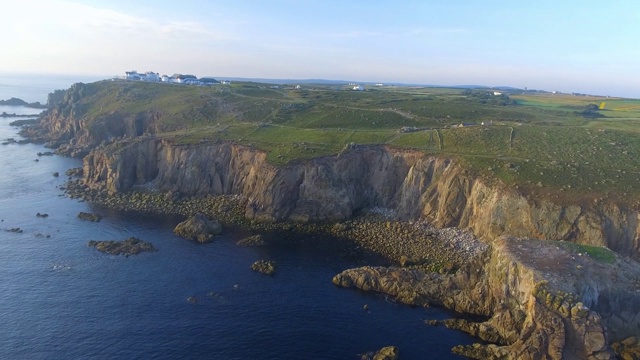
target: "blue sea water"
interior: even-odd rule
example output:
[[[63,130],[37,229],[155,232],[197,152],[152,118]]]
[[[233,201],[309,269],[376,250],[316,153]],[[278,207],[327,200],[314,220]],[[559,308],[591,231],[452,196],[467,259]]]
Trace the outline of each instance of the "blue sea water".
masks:
[[[37,157],[36,153],[48,150],[37,144],[0,146],[0,359],[358,359],[357,354],[392,345],[399,346],[402,359],[438,359],[457,358],[449,352],[454,345],[472,343],[473,339],[459,332],[423,324],[423,319],[444,319],[454,315],[437,308],[414,308],[396,304],[382,295],[335,287],[331,282],[333,275],[345,269],[366,264],[384,264],[384,259],[355,250],[337,239],[308,235],[270,234],[280,240],[270,247],[246,248],[235,246],[236,240],[252,234],[245,229],[229,228],[211,244],[198,244],[173,236],[172,229],[182,218],[111,211],[64,197],[59,187],[65,183],[64,170],[81,165],[79,160],[55,156]],[[88,240],[121,240],[131,236],[152,242],[159,251],[128,257],[105,255],[87,246]],[[279,266],[275,276],[269,277],[250,271],[250,264],[259,259],[275,260]],[[21,88],[20,93],[29,93],[29,86],[16,84],[15,80],[0,77],[0,82],[14,85],[0,89],[0,98],[21,97],[3,90]],[[12,137],[18,139],[18,129],[7,124],[16,119],[0,118],[0,140]],[[97,212],[105,216],[100,223],[85,222],[76,218],[79,211]],[[33,113],[32,109],[0,107],[0,112]],[[22,234],[4,231],[15,227],[23,229]],[[56,79],[42,82],[55,89]],[[199,299],[195,305],[186,300],[191,295]],[[37,212],[50,214],[47,218],[36,217]],[[41,94],[24,100],[41,100]],[[370,311],[362,310],[367,303]]]

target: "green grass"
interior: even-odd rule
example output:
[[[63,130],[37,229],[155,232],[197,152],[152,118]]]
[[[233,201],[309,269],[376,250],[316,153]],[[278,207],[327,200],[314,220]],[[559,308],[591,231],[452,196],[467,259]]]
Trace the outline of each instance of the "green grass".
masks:
[[[118,81],[105,81],[85,85],[69,95],[73,101],[62,104],[59,111],[81,118],[96,132],[109,128],[108,123],[117,117],[131,120],[153,114],[157,133],[186,145],[215,140],[229,140],[266,151],[268,160],[276,164],[286,164],[293,161],[338,153],[349,144],[381,144],[457,158],[471,170],[490,179],[497,179],[537,196],[560,196],[575,200],[611,196],[640,206],[640,119],[640,100],[535,93],[515,94],[510,97],[517,103],[504,106],[478,101],[487,98],[486,94],[471,96],[458,89],[389,86],[361,92],[346,90],[347,86],[308,84],[298,91],[291,86],[272,88],[270,84],[236,83],[230,86],[202,87]],[[588,105],[606,103],[598,118],[587,118],[579,113]],[[413,132],[400,132],[403,127],[415,128]]]
[[[593,246],[573,243],[569,242],[559,242],[577,253],[585,254],[594,260],[602,263],[611,264],[615,263],[616,259],[615,253],[609,249],[604,247]]]

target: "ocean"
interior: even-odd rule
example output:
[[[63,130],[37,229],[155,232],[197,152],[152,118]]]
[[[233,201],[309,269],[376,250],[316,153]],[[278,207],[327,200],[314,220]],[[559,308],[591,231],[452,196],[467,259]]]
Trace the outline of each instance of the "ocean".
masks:
[[[285,234],[268,234],[276,240],[273,245],[260,248],[246,248],[235,245],[235,241],[253,234],[246,229],[228,228],[211,244],[199,244],[173,236],[172,229],[183,218],[113,211],[65,197],[60,187],[66,182],[65,170],[82,165],[80,160],[56,156],[36,156],[47,149],[38,144],[0,145],[0,348],[0,359],[359,359],[359,354],[390,345],[399,346],[401,359],[454,359],[449,349],[458,344],[471,344],[475,339],[460,332],[424,324],[424,319],[445,319],[456,315],[439,308],[414,308],[398,304],[383,295],[336,287],[330,282],[333,276],[345,269],[365,265],[386,265],[385,260],[336,239],[320,236]],[[27,101],[46,101],[46,93],[87,79],[66,77],[40,76],[26,80],[18,76],[0,76],[0,99],[19,97]],[[152,243],[159,251],[129,257],[106,255],[86,245],[89,240],[122,240],[132,236]],[[252,272],[249,266],[259,258],[278,262],[277,273],[271,277]],[[20,139],[18,128],[10,126],[11,118],[0,118],[0,140],[11,138]],[[80,211],[98,213],[104,216],[101,222],[93,223],[76,219]],[[0,106],[0,113],[33,114],[38,110]],[[13,228],[22,228],[22,233],[5,231]],[[37,212],[49,214],[47,218],[36,217]],[[186,300],[193,296],[199,300],[194,304]]]

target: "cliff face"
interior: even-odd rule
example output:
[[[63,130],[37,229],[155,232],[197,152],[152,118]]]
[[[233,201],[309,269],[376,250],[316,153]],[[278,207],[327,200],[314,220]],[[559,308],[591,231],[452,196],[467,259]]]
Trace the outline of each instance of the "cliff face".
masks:
[[[186,195],[239,194],[246,200],[246,217],[271,221],[338,221],[346,219],[360,209],[376,206],[393,209],[400,219],[425,218],[438,227],[458,227],[470,230],[480,237],[490,239],[504,234],[550,240],[567,240],[590,245],[606,246],[618,252],[639,257],[640,250],[638,213],[609,204],[602,204],[588,208],[572,205],[561,205],[546,201],[532,201],[513,190],[487,184],[470,176],[452,160],[426,155],[416,151],[402,151],[379,147],[356,148],[331,157],[325,157],[280,167],[268,165],[264,153],[243,146],[226,143],[203,143],[195,145],[177,145],[148,136],[120,142],[94,150],[84,160],[85,182],[94,187],[103,187],[113,192],[130,190],[136,185],[150,185],[159,190],[179,192]]]
[[[396,296],[400,301],[414,305],[437,304],[459,312],[489,316],[487,321],[477,323],[459,319],[444,320],[445,326],[462,330],[494,344],[455,347],[453,351],[472,358],[530,359],[614,359],[608,344],[636,335],[640,324],[640,269],[634,261],[618,258],[611,264],[596,261],[565,244],[558,246],[550,242],[502,237],[492,244],[492,249],[454,274],[445,275],[404,268],[378,268],[366,267],[347,270],[335,276],[333,282],[337,285],[381,292]]]
[[[37,126],[23,129],[23,134],[35,141],[46,142],[49,147],[56,148],[59,153],[76,157],[81,157],[85,155],[93,148],[104,142],[110,142],[117,138],[141,136],[145,133],[155,133],[159,114],[151,112],[142,112],[134,114],[121,114],[116,111],[98,116],[93,116],[87,112],[88,105],[80,101],[90,96],[92,92],[97,91],[90,85],[78,83],[66,91],[57,91],[49,95],[48,102],[48,107]]]

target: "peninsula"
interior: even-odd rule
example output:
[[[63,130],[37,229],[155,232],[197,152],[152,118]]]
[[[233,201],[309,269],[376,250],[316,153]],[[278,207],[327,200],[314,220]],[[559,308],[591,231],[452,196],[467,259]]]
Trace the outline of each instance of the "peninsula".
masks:
[[[637,351],[640,322],[640,186],[640,139],[635,129],[640,119],[640,101],[516,90],[478,89],[473,90],[387,86],[358,90],[349,85],[237,83],[193,86],[117,80],[73,85],[68,91],[52,93],[38,124],[25,127],[22,133],[35,141],[45,142],[59,153],[83,158],[83,178],[66,186],[70,194],[113,207],[193,215],[199,212],[225,220],[263,229],[276,227],[307,231],[325,231],[357,241],[395,260],[397,267],[348,269],[333,279],[336,285],[385,292],[414,307],[432,304],[488,318],[484,322],[446,321],[443,325],[466,331],[492,344],[455,348],[455,352],[474,358],[610,359]],[[474,239],[444,236],[446,227],[474,234]]]

